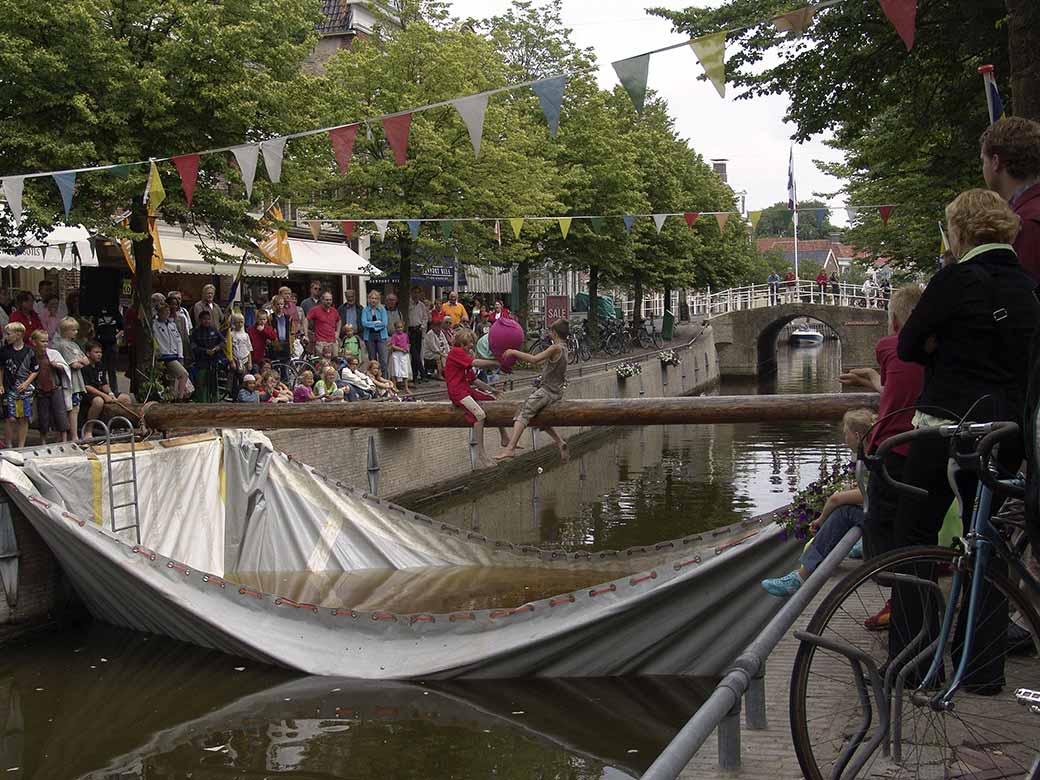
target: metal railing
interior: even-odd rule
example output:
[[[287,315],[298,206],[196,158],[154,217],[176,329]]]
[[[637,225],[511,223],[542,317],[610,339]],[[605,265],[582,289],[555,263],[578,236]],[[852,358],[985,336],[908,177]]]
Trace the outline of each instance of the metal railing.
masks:
[[[740,721],[741,701],[747,696],[747,729],[763,730],[767,727],[765,704],[765,664],[768,657],[831,577],[862,534],[860,528],[852,528],[737,659],[709,697],[642,776],[642,780],[675,780],[714,731],[718,728],[718,761],[720,769],[731,772],[741,765],[741,726]]]
[[[715,316],[735,311],[798,303],[805,303],[866,308],[887,308],[887,298],[881,288],[871,287],[866,290],[860,285],[844,283],[822,285],[810,280],[799,280],[791,283],[781,282],[777,285],[762,284],[738,287],[716,292],[696,293],[687,297],[691,315]]]

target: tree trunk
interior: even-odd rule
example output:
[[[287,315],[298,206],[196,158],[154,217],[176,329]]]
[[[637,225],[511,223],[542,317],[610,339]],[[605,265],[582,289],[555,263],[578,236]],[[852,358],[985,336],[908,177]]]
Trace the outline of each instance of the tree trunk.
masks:
[[[152,312],[150,299],[152,294],[152,274],[151,263],[154,250],[153,242],[149,231],[147,207],[142,202],[134,205],[130,218],[129,226],[132,231],[144,234],[144,239],[132,241],[132,249],[135,263],[134,286],[136,299],[133,303],[137,309],[137,316],[135,339],[136,344],[132,361],[129,367],[131,392],[142,398],[141,383],[149,377],[153,350],[151,331]]]
[[[664,306],[665,313],[672,310],[672,299],[673,291],[670,283],[665,283],[663,290]],[[678,313],[673,311],[673,317],[678,318]]]
[[[593,266],[590,269],[588,286],[589,304],[589,308],[587,324],[590,334],[597,335],[599,331],[598,314],[598,297],[599,273],[597,267]]]
[[[517,271],[517,296],[516,319],[526,331],[528,325],[529,312],[530,306],[529,295],[530,273],[530,265],[529,261],[523,261],[518,264]]]
[[[1014,115],[1040,121],[1040,4],[1035,0],[1005,0],[1008,11],[1008,31],[1012,106]]]
[[[398,303],[402,318],[407,326],[409,319],[410,296],[412,273],[412,243],[410,238],[400,237],[399,242],[400,259],[399,264]]]
[[[638,329],[641,325],[643,317],[643,301],[644,291],[643,282],[641,277],[637,277],[634,281],[633,298],[634,296],[633,318],[632,323],[633,329]]]

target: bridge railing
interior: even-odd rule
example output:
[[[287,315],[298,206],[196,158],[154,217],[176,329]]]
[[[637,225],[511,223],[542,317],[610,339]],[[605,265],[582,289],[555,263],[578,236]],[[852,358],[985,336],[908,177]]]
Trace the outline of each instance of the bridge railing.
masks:
[[[869,308],[887,308],[887,301],[879,289],[873,288],[866,292],[860,285],[845,283],[829,284],[822,286],[811,280],[799,280],[789,283],[781,281],[778,285],[761,284],[732,288],[722,291],[692,294],[687,298],[691,314],[711,317],[735,311],[768,307],[792,303],[802,303]]]

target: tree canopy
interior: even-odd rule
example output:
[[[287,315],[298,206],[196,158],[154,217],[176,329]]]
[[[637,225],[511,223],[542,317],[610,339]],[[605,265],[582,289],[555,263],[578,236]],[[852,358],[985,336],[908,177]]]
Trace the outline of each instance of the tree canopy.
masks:
[[[807,240],[818,239],[829,239],[832,234],[842,232],[830,222],[830,210],[825,202],[818,200],[808,200],[798,202],[799,216],[798,238]],[[763,209],[756,230],[757,237],[786,237],[793,236],[793,222],[792,213],[786,201],[781,201]]]

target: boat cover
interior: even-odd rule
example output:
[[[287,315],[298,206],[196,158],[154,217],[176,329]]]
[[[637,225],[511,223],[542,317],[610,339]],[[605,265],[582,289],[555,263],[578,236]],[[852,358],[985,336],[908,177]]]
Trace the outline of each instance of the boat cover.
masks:
[[[134,463],[113,454],[112,481],[129,480],[136,464],[141,522],[140,544],[133,529],[113,532],[108,504],[108,463],[105,455],[72,447],[6,455],[0,463],[0,481],[53,551],[90,610],[103,621],[314,674],[389,679],[458,677],[601,676],[624,674],[718,674],[771,616],[780,602],[762,597],[756,580],[789,566],[798,550],[756,519],[710,533],[622,551],[546,550],[494,540],[420,515],[324,478],[312,468],[275,451],[266,437],[254,431],[238,430],[155,443],[137,452]],[[517,585],[499,605],[469,602],[473,583],[485,584],[510,570]],[[526,579],[567,584],[525,600]],[[125,526],[132,515],[117,509],[116,526]],[[305,586],[290,581],[303,573]]]

